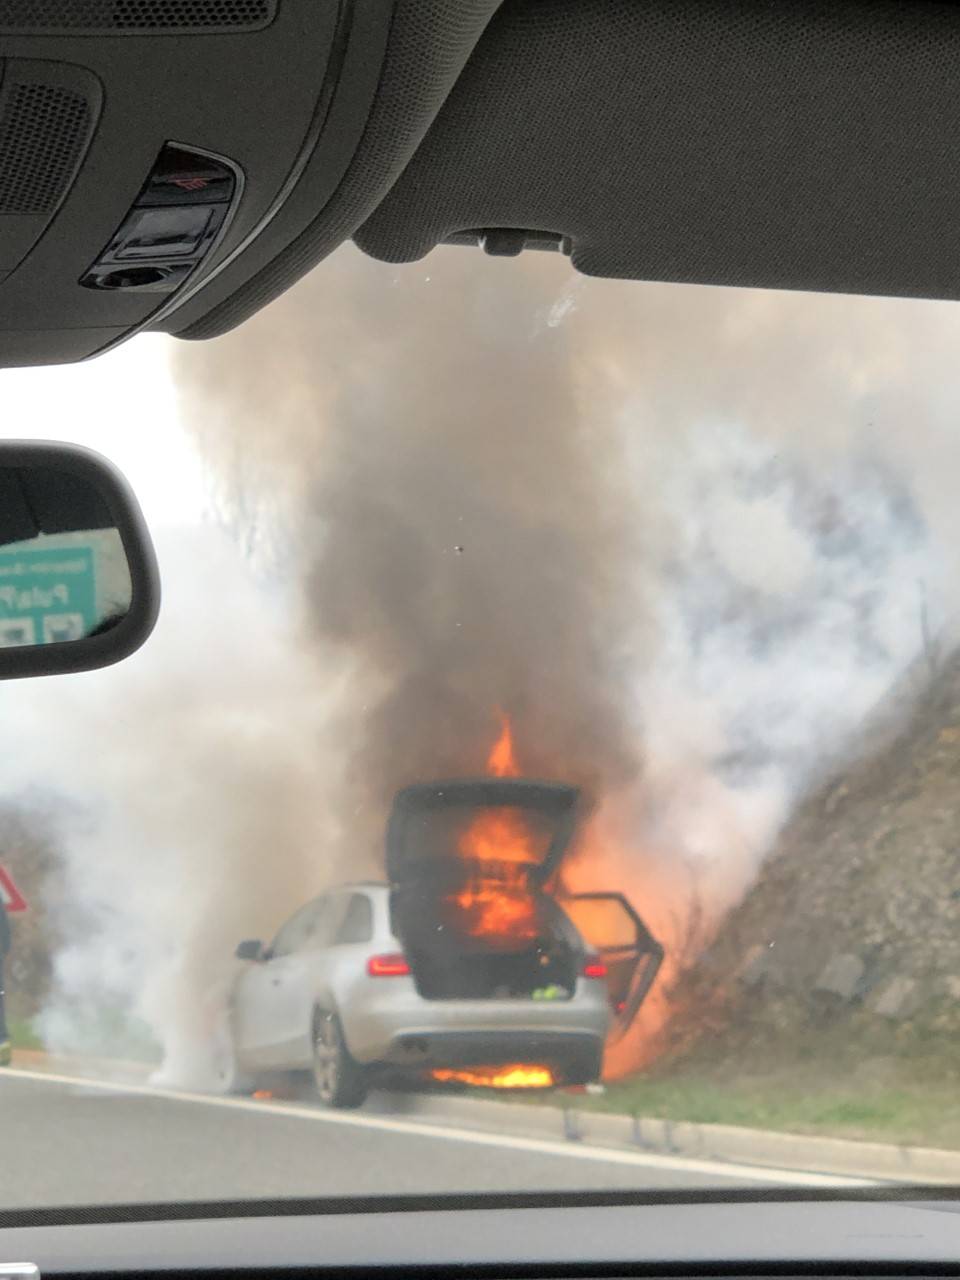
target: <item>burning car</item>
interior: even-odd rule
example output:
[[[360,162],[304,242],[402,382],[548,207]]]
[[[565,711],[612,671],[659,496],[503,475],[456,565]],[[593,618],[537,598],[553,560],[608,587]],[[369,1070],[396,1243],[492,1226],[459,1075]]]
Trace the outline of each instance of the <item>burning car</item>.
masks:
[[[359,1106],[377,1072],[396,1069],[468,1084],[507,1087],[585,1084],[599,1078],[606,1039],[629,1025],[655,978],[664,954],[629,903],[619,893],[564,894],[559,872],[576,826],[579,792],[568,785],[501,776],[413,785],[397,795],[388,827],[386,857],[389,884],[356,884],[325,893],[296,912],[266,949],[258,942],[241,943],[236,954],[251,963],[238,977],[231,996],[231,1029],[236,1067],[251,1077],[268,1070],[312,1070],[320,1100],[331,1106]]]

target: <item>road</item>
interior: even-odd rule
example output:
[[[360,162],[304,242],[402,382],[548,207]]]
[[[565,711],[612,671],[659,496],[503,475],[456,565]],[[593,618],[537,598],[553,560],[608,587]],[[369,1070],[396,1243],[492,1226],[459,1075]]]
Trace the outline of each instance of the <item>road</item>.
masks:
[[[725,1165],[502,1132],[481,1131],[393,1115],[329,1112],[305,1103],[216,1097],[163,1090],[143,1083],[116,1083],[45,1071],[14,1069],[0,1072],[0,1114],[2,1121],[0,1204],[5,1208],[259,1198],[363,1196],[448,1193],[759,1186],[763,1184],[830,1185],[831,1179],[746,1166]]]

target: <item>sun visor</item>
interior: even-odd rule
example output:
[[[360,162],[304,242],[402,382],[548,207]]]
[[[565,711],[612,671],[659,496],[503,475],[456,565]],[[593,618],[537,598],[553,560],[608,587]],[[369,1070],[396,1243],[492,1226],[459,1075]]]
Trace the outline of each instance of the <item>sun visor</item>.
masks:
[[[605,0],[516,0],[500,7],[414,157],[354,239],[365,252],[388,262],[414,262],[442,242],[477,244],[493,255],[511,255],[528,248],[561,250],[585,274],[629,279],[947,298],[960,297],[956,210],[960,192],[958,62],[960,55],[960,6],[947,3],[757,3],[746,0],[616,3]]]

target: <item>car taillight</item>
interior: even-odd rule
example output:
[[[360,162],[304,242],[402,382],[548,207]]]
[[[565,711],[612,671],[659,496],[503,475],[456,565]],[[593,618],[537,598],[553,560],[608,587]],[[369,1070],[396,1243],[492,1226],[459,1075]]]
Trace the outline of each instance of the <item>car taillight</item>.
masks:
[[[388,953],[370,957],[367,962],[367,972],[370,977],[408,976],[410,972],[409,964],[405,956],[401,953]]]
[[[606,979],[608,971],[606,963],[599,956],[588,956],[585,961],[582,970],[582,977],[590,979]]]

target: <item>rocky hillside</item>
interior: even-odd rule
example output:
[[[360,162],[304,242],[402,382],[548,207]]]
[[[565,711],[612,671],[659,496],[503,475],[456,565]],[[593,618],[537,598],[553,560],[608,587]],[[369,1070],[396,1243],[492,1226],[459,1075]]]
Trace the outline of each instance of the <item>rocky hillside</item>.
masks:
[[[686,1013],[675,1023],[672,1058],[709,1054],[749,1060],[756,1069],[767,1059],[829,1050],[839,1071],[851,1053],[861,1058],[865,1051],[941,1061],[954,1053],[960,1022],[960,659],[954,657],[932,681],[906,722],[881,748],[810,797],[797,812],[760,879],[687,980],[680,1002]]]

